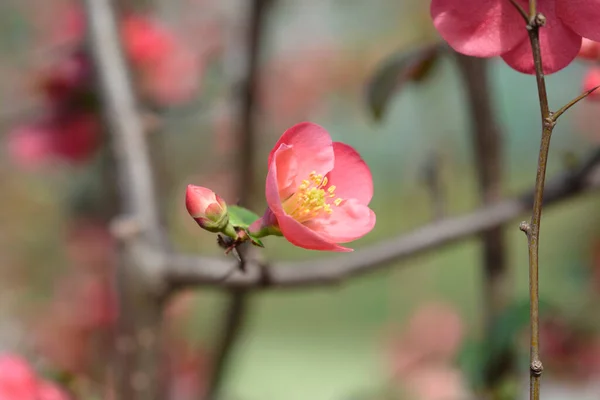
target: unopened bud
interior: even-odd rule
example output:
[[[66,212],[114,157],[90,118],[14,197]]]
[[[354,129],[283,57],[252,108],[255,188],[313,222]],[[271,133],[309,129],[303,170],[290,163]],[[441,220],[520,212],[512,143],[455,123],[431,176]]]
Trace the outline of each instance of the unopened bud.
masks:
[[[192,185],[188,185],[186,192],[186,207],[188,212],[201,227],[206,230],[212,232],[222,232],[228,227],[229,221],[229,217],[227,211],[227,205],[224,200],[211,190],[203,187]]]

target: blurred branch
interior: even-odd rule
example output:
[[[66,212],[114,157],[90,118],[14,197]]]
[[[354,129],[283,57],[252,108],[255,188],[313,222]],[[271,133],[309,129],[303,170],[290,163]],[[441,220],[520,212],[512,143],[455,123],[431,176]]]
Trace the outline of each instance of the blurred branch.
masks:
[[[119,399],[130,400],[139,399],[150,400],[163,398],[164,387],[158,373],[160,352],[159,348],[160,320],[165,291],[161,281],[160,266],[144,255],[145,249],[150,248],[168,251],[160,224],[143,123],[140,118],[126,60],[121,49],[115,4],[109,0],[85,0],[89,34],[89,44],[98,76],[104,116],[110,131],[123,217],[114,226],[114,232],[121,241],[117,282],[117,287],[120,307],[114,371],[118,382],[116,392]]]
[[[490,95],[492,91],[488,76],[488,60],[470,57],[456,53],[458,65],[465,83],[470,114],[473,149],[478,177],[480,194],[483,205],[493,204],[501,199],[502,193],[502,139],[500,130],[494,114]],[[483,244],[483,282],[484,316],[486,337],[492,337],[498,319],[502,314],[509,299],[507,291],[509,287],[509,271],[506,264],[506,248],[502,224],[481,232],[481,237]],[[495,394],[498,388],[512,372],[514,357],[511,351],[507,350],[504,354],[500,354],[497,359],[491,359],[484,372],[485,386]]]
[[[519,196],[484,206],[466,215],[447,219],[424,226],[406,234],[360,249],[349,255],[337,256],[311,261],[274,263],[270,265],[249,261],[246,274],[235,270],[236,265],[230,261],[193,255],[177,254],[155,254],[154,258],[161,257],[168,268],[163,272],[168,283],[174,287],[201,285],[212,285],[227,288],[276,288],[331,285],[361,274],[374,271],[390,263],[402,260],[441,246],[456,242],[510,222],[531,208],[533,201],[533,190],[529,190]],[[600,149],[576,170],[566,172],[548,181],[545,191],[545,205],[556,204],[579,195],[600,189]]]
[[[239,203],[248,207],[252,201],[251,193],[254,187],[255,164],[254,160],[256,152],[255,140],[256,134],[255,108],[259,82],[259,62],[268,0],[253,0],[250,5],[248,23],[248,40],[243,50],[245,54],[245,72],[243,69],[240,83],[234,75],[234,89],[240,89],[239,124],[237,128],[237,162],[237,173],[238,179],[237,188]],[[233,348],[243,331],[248,309],[249,295],[246,290],[236,289],[231,289],[230,297],[220,334],[220,341],[217,347],[213,371],[208,390],[208,399],[216,399],[220,397],[220,393]],[[246,257],[243,253],[245,248],[238,248],[240,259],[239,271],[245,271]],[[237,51],[237,46],[233,46],[233,51]]]

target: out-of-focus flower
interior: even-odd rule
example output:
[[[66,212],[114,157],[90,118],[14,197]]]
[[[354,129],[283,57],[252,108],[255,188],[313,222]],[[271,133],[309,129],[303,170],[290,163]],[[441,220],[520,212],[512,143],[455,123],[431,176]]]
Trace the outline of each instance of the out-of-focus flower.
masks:
[[[540,351],[547,355],[547,361],[544,366],[548,373],[568,380],[577,381],[595,379],[600,375],[600,341],[594,333],[583,327],[570,323],[559,316],[540,320],[540,335],[543,339],[540,343]]]
[[[38,87],[51,106],[63,105],[63,103],[68,104],[81,99],[76,98],[84,92],[88,91],[92,75],[89,59],[81,51],[76,51],[65,58],[54,64],[40,74],[38,81]]]
[[[70,267],[68,274],[59,280],[55,288],[55,292],[49,304],[38,314],[33,322],[33,329],[37,350],[55,367],[71,373],[84,375],[89,372],[93,362],[104,362],[105,349],[101,348],[103,344],[102,337],[110,332],[117,318],[117,305],[112,284],[112,275],[114,271],[114,244],[105,225],[93,220],[82,219],[75,221],[68,229],[66,237],[66,251]]]
[[[587,71],[583,81],[583,90],[586,91],[593,89],[600,86],[600,67],[593,66]],[[600,89],[595,90],[586,97],[587,100],[596,101],[600,101]]]
[[[210,189],[193,185],[188,185],[186,192],[186,207],[191,217],[204,229],[211,232],[220,232],[224,230],[229,223],[229,217],[227,211],[227,205],[224,200]]]
[[[196,346],[192,346],[184,339],[171,339],[168,346],[169,350],[168,359],[170,382],[172,382],[171,389],[170,398],[185,400],[191,400],[196,399],[205,395],[210,376],[210,368],[211,362],[209,353],[202,349]]]
[[[418,400],[463,400],[469,398],[466,383],[462,374],[458,368],[440,367],[433,367],[414,370],[406,378],[406,384],[408,391],[414,395],[413,399]]]
[[[88,159],[97,149],[100,139],[100,124],[96,116],[92,114],[70,114],[63,116],[53,116],[29,125],[16,126],[8,137],[8,147],[9,153],[16,163],[24,167],[38,167],[45,164],[51,160],[61,160],[73,163],[79,163]]]
[[[331,46],[306,50],[291,54],[283,54],[272,60],[266,66],[265,79],[261,82],[260,93],[260,98],[262,106],[269,116],[282,124],[307,118],[312,111],[323,106],[326,95],[338,84],[337,79],[340,73],[340,68],[335,68],[335,49]]]
[[[461,372],[453,363],[463,338],[463,326],[460,317],[454,309],[447,305],[439,303],[433,303],[424,306],[417,311],[409,321],[405,330],[393,338],[390,352],[391,358],[392,372],[397,383],[410,393],[411,397],[417,400],[461,400],[467,398],[468,392],[467,387]]]
[[[531,74],[535,73],[532,53],[524,20],[512,3],[505,0],[431,0],[431,13],[434,24],[441,35],[456,51],[470,56],[483,57],[501,56],[506,63],[514,69],[521,72]],[[546,22],[543,28],[539,31],[544,73],[549,74],[564,68],[572,62],[580,50],[582,37],[600,41],[600,1],[545,0],[537,3],[538,11],[545,16]],[[528,1],[517,0],[526,10]]]
[[[52,383],[39,378],[27,361],[19,356],[10,354],[0,355],[0,400],[68,400],[68,395]]]
[[[392,361],[395,374],[403,374],[411,370],[414,366],[424,362],[437,362],[448,363],[455,357],[463,338],[463,325],[460,317],[454,309],[448,305],[441,303],[432,303],[423,306],[413,315],[404,331],[394,339],[393,344]],[[441,328],[445,334],[439,335]]]
[[[578,56],[580,58],[593,61],[600,61],[600,43],[598,42],[583,38],[581,47]]]
[[[348,145],[332,141],[327,131],[316,124],[306,122],[295,125],[284,133],[271,152],[268,161],[268,173],[266,181],[266,198],[269,207],[264,216],[250,227],[250,232],[257,232],[272,224],[294,245],[307,249],[333,251],[349,251],[353,250],[337,244],[353,241],[363,236],[372,230],[376,221],[375,214],[368,206],[373,194],[373,183],[369,168],[356,151]]]
[[[200,60],[190,49],[183,44],[181,39],[177,38],[157,21],[145,16],[137,15],[130,15],[123,21],[122,32],[125,49],[133,65],[141,74],[141,83],[144,93],[156,101],[168,105],[182,103],[189,100],[197,92],[199,84],[199,77],[202,71]]]

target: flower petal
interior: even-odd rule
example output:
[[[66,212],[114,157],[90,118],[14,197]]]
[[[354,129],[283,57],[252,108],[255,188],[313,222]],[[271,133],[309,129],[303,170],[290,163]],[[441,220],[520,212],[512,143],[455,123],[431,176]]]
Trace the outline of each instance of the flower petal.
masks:
[[[324,175],[333,169],[334,157],[331,138],[327,131],[319,125],[308,122],[304,122],[293,126],[284,132],[284,133],[275,145],[269,156],[269,166],[271,165],[275,153],[283,143],[293,147],[294,153],[298,162],[298,176],[305,180],[313,170],[318,174]]]
[[[285,213],[282,207],[278,182],[278,171],[277,167],[290,157],[290,153],[294,154],[292,147],[282,145],[273,155],[272,162],[270,162],[266,183],[266,198],[269,208],[276,219],[279,227],[285,238],[291,243],[299,247],[315,250],[340,251],[352,251],[352,250],[327,241],[317,233],[305,226],[301,224]]]
[[[430,9],[434,24],[441,35],[455,50],[463,54],[480,57],[487,57],[498,56],[505,52],[510,50],[527,37],[524,20],[512,4],[506,0],[432,0]]]
[[[328,186],[335,185],[335,196],[344,199],[355,199],[360,203],[364,205],[368,204],[372,198],[373,194],[373,182],[371,173],[369,168],[358,153],[351,146],[338,142],[333,142],[334,158],[334,167],[328,175]]]
[[[544,74],[550,74],[559,71],[571,63],[577,55],[581,46],[581,37],[564,24],[556,15],[555,5],[554,1],[538,2],[538,9],[546,18],[546,25],[539,32]],[[533,61],[533,57],[529,40],[525,40],[514,49],[502,55],[502,57],[507,64],[517,71],[529,74],[534,74],[535,72]]]
[[[281,153],[277,160],[277,176],[276,176],[280,200],[286,199],[294,193],[296,189],[296,178],[298,170],[298,165],[296,157],[292,147],[282,143],[279,150]]]
[[[321,219],[309,224],[309,227],[314,227],[314,230],[329,241],[337,243],[346,243],[357,239],[367,234],[374,228],[376,221],[376,214],[367,206],[354,199],[344,201],[339,207],[333,208],[334,212],[326,219]]]
[[[285,161],[294,156],[293,148],[284,144],[279,147],[278,150],[273,153],[273,162],[270,163],[267,175],[265,194],[268,206],[275,215],[283,214],[282,201],[280,194],[279,182],[278,178],[279,174],[277,168],[279,164],[286,165]]]
[[[556,13],[561,20],[580,36],[591,39],[596,41],[600,41],[600,0],[555,0],[556,4]]]
[[[302,224],[286,214],[279,215],[276,215],[281,232],[288,241],[296,246],[307,249],[314,250],[328,251],[345,252],[350,252],[354,249],[343,247],[326,239],[326,238]]]

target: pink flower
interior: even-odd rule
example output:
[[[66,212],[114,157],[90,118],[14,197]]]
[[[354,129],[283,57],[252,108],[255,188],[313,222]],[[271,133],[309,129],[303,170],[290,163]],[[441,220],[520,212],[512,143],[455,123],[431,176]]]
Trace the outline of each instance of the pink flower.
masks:
[[[88,58],[83,54],[77,52],[64,59],[61,60],[47,70],[42,73],[40,79],[40,88],[51,105],[59,105],[74,100],[74,97],[86,89],[88,89],[91,75],[91,67]]]
[[[35,400],[36,388],[36,377],[34,372],[26,361],[19,356],[11,355],[2,355],[0,358],[0,400]]]
[[[278,227],[285,238],[293,244],[306,249],[333,251],[353,251],[337,244],[357,240],[372,230],[376,221],[376,215],[368,206],[373,194],[373,183],[369,168],[354,149],[343,143],[333,142],[327,131],[316,124],[305,122],[293,126],[284,133],[271,152],[268,161],[268,173],[266,181],[266,198],[269,207],[264,217],[250,227],[251,231],[272,223]]]
[[[141,73],[141,83],[146,95],[163,104],[175,104],[189,101],[198,89],[201,67],[199,58],[176,37],[156,21],[144,16],[131,15],[124,20],[122,31],[125,49],[133,64]]]
[[[9,152],[15,161],[22,166],[35,168],[43,165],[51,159],[58,159],[74,163],[78,163],[88,160],[98,147],[100,140],[100,125],[96,116],[92,114],[82,114],[69,114],[65,116],[51,116],[41,121],[28,125],[19,126],[10,133],[8,139],[8,146]]]
[[[533,58],[524,20],[509,0],[431,0],[431,13],[434,24],[441,35],[457,52],[476,57],[488,57],[501,56],[507,64],[517,71],[530,74],[534,74]],[[546,17],[546,25],[540,29],[540,41],[544,73],[549,74],[564,68],[576,57],[581,46],[582,37],[600,41],[600,0],[538,0],[538,11]],[[527,0],[517,0],[526,10]]]
[[[469,398],[469,394],[462,374],[459,369],[446,366],[431,366],[431,367],[419,369],[412,372],[406,379],[406,385],[415,400],[461,400]]]
[[[584,38],[582,41],[582,45],[578,54],[578,57],[584,59],[594,61],[600,60],[600,43],[595,41]]]
[[[0,355],[0,400],[67,400],[67,395],[59,388],[50,382],[38,379],[37,375],[25,359],[15,355],[7,355]]]
[[[57,386],[49,382],[43,381],[38,386],[38,388],[36,400],[67,400],[67,396],[64,391]]]
[[[229,220],[227,212],[227,206],[224,200],[211,190],[203,187],[188,184],[186,192],[186,207],[188,212],[201,227],[212,232],[218,232],[227,226]]]
[[[584,78],[583,83],[583,90],[586,91],[590,90],[596,87],[600,86],[600,67],[591,67],[587,72]],[[600,101],[600,88],[587,95],[586,99],[594,101]]]

